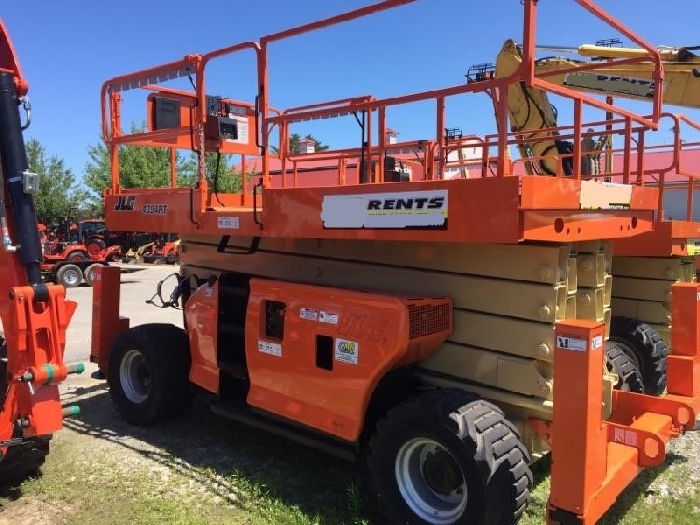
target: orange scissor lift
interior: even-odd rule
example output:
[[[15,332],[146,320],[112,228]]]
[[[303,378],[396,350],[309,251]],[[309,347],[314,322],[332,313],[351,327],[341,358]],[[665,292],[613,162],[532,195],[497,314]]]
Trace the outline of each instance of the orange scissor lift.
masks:
[[[693,282],[672,285],[672,353],[665,396],[649,396],[618,389],[604,366],[608,321],[577,307],[572,295],[587,276],[569,265],[580,256],[575,247],[588,243],[631,242],[666,228],[657,215],[663,189],[644,184],[644,135],[657,129],[662,110],[658,89],[650,118],[643,117],[534,76],[533,65],[538,0],[524,0],[523,67],[512,76],[383,99],[365,96],[278,111],[268,101],[267,52],[272,43],[413,2],[409,0],[390,0],[226,48],[110,79],[102,86],[103,132],[112,155],[113,181],[105,196],[106,222],[110,230],[178,232],[182,239],[182,297],[187,337],[185,377],[176,377],[173,353],[169,357],[168,380],[169,395],[185,384],[213,399],[213,411],[276,430],[294,438],[293,426],[309,442],[324,436],[324,449],[370,450],[370,469],[375,473],[380,506],[394,522],[419,517],[428,523],[459,523],[469,515],[474,522],[504,523],[522,516],[533,480],[526,463],[552,451],[552,480],[546,520],[551,523],[595,523],[643,468],[662,464],[667,442],[694,427],[700,404],[700,286]],[[396,424],[395,413],[410,419],[416,406],[436,419],[447,405],[466,423],[459,443],[471,440],[483,457],[455,461],[467,449],[449,450],[465,483],[484,491],[482,501],[460,499],[457,488],[432,506],[411,489],[419,480],[404,481],[407,449],[386,449],[390,440],[381,430]],[[556,130],[574,143],[573,177],[514,176],[506,150],[522,139],[508,132],[507,85],[521,81],[564,96],[574,101],[574,124]],[[149,350],[134,342],[148,327],[128,328],[129,320],[118,315],[119,272],[105,266],[95,272],[92,357],[106,377],[121,413],[131,421],[152,422],[156,409],[140,412],[157,383],[151,382],[140,400],[130,397],[122,376],[129,367],[119,357]],[[277,127],[281,144],[286,144],[291,123],[363,113],[367,144],[360,148],[309,154],[307,158],[337,165],[338,184],[306,187],[296,167],[298,160],[280,147],[281,174],[271,174],[270,133]],[[445,180],[446,151],[456,146],[445,137],[447,98],[488,90],[495,95],[499,133],[480,139],[484,151],[481,177]],[[625,139],[624,184],[606,184],[581,178],[582,109],[587,104],[618,116],[605,124]],[[258,92],[254,102],[208,98],[204,70],[212,59],[244,51],[256,54]],[[132,189],[120,187],[117,149],[123,145],[170,148],[173,153],[171,188]],[[387,108],[428,100],[436,101],[435,140],[386,143]],[[230,195],[211,191],[203,160],[207,152],[241,155],[241,165],[258,158],[262,172],[250,191]],[[122,92],[134,89],[147,91],[148,130],[126,135],[121,128]],[[421,152],[422,181],[389,182],[383,158],[398,150]],[[647,50],[657,66],[655,81],[662,85],[663,72],[657,50],[589,0],[576,3]],[[201,156],[196,186],[176,187],[175,149],[194,150]],[[293,329],[273,337],[262,319],[265,303],[283,304],[281,317]],[[330,362],[320,363],[324,349],[301,344],[312,329],[331,334]],[[388,300],[425,302],[387,321],[382,316]],[[402,383],[387,383],[399,369],[430,391],[421,394]],[[165,81],[189,75],[196,89],[187,91],[157,85]],[[372,178],[358,170],[352,184],[348,159],[359,158],[364,166],[377,166]],[[487,480],[466,471],[469,464],[489,455]],[[511,449],[501,457],[488,436],[498,428]],[[431,434],[432,429],[405,421],[400,432]],[[236,307],[246,310],[241,326],[225,326]],[[489,485],[490,478],[502,481],[504,462],[508,467],[507,490]],[[391,472],[396,452],[396,480],[377,475],[377,465]],[[228,397],[237,391],[244,409],[236,413]],[[453,406],[466,392],[482,400]],[[385,340],[394,326],[404,327],[394,341]],[[479,412],[491,423],[468,419]],[[375,112],[378,142],[372,141]],[[427,479],[427,458],[419,475]],[[319,309],[302,303],[324,302]],[[533,285],[529,268],[540,282]],[[179,407],[166,407],[171,416]]]
[[[613,286],[613,309],[647,323],[659,332],[671,348],[674,340],[671,327],[674,323],[671,286],[673,282],[695,282],[697,273],[696,242],[700,235],[700,222],[694,219],[694,195],[700,173],[684,161],[684,151],[697,147],[698,143],[681,140],[683,128],[699,131],[700,126],[683,114],[661,113],[664,124],[669,120],[672,124],[673,136],[672,143],[648,147],[647,151],[667,154],[670,159],[665,166],[648,166],[643,158],[631,159],[629,155],[623,157],[623,164],[637,161],[637,173],[642,173],[644,183],[659,188],[658,219],[654,230],[633,238],[615,240],[613,244],[613,265],[612,274],[625,282],[617,289]],[[664,201],[668,191],[687,192],[685,210],[683,216],[667,217]],[[686,360],[675,353],[667,357],[666,367],[670,369],[684,369]],[[637,286],[640,278],[652,279],[659,285],[648,293]],[[692,388],[681,389],[676,385],[675,392],[692,396]],[[624,176],[613,171],[611,178],[615,180],[623,180]],[[673,184],[687,187],[672,190]],[[669,176],[675,176],[670,183]]]

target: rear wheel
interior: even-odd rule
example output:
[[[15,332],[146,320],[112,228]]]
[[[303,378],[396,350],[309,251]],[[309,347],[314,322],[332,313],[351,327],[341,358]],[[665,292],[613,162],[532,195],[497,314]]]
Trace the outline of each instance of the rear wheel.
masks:
[[[94,272],[95,268],[102,265],[98,264],[92,264],[85,269],[84,273],[84,277],[85,281],[88,286],[93,286]]]
[[[102,238],[98,237],[89,237],[86,241],[87,248],[90,255],[95,256],[99,254],[102,249],[106,248],[106,242]]]
[[[58,284],[61,284],[67,288],[78,287],[82,282],[84,277],[82,271],[79,266],[72,264],[64,264],[56,272],[56,280]]]
[[[625,347],[620,343],[611,340],[606,341],[605,352],[606,350],[605,360],[607,371],[614,373],[619,377],[614,389],[639,393],[645,393],[645,388],[642,376],[637,365],[629,355],[625,351]]]
[[[649,325],[633,318],[618,316],[613,316],[611,322],[610,340],[618,343],[621,350],[628,355],[640,372],[647,393],[653,395],[660,395],[666,390],[666,367],[667,357],[670,352],[669,347],[657,331]]]
[[[149,425],[170,418],[184,411],[189,405],[191,398],[189,378],[190,358],[188,337],[183,330],[173,325],[154,323],[136,326],[122,333],[115,342],[110,354],[107,377],[111,397],[122,417],[130,423],[138,425]]]
[[[372,475],[380,509],[391,523],[429,524],[434,525],[471,524],[505,525],[518,522],[528,503],[533,480],[528,464],[529,456],[519,439],[518,432],[498,407],[460,389],[441,389],[421,394],[392,409],[379,424],[370,444],[368,463]]]

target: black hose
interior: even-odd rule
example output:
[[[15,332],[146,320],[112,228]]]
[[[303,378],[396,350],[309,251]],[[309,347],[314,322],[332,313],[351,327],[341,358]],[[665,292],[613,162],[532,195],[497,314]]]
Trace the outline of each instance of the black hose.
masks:
[[[2,163],[2,183],[6,193],[15,228],[15,241],[19,246],[19,254],[26,269],[28,282],[35,292],[35,301],[43,301],[48,299],[48,290],[42,279],[41,268],[43,258],[37,225],[36,211],[32,195],[24,192],[23,179],[23,172],[28,171],[27,155],[22,133],[20,115],[18,110],[19,98],[16,91],[14,77],[6,72],[0,72],[0,144],[0,155]]]

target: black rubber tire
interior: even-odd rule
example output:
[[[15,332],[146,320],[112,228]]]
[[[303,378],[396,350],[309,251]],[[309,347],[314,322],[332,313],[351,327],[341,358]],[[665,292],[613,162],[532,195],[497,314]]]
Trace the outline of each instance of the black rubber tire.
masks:
[[[621,343],[621,349],[626,353],[637,363],[647,394],[658,396],[666,390],[666,376],[667,358],[670,352],[669,346],[654,328],[636,319],[620,316],[613,316],[611,320],[610,340]]]
[[[80,267],[76,265],[72,264],[63,264],[56,272],[56,282],[62,285],[67,288],[77,287],[81,285],[83,281],[84,277],[83,273]],[[70,275],[70,272],[77,272],[78,276],[77,280],[73,281],[68,279],[67,274]]]
[[[110,353],[107,376],[111,397],[121,416],[130,423],[141,426],[147,426],[173,417],[183,412],[190,406],[192,396],[189,378],[191,360],[188,337],[182,329],[170,324],[152,323],[135,326],[122,333],[116,340]],[[130,350],[136,350],[144,358],[149,380],[144,401],[137,401],[128,397],[122,381],[121,365]]]
[[[517,430],[498,407],[460,389],[446,388],[421,393],[390,410],[379,422],[369,445],[368,463],[380,512],[386,516],[388,523],[417,525],[430,523],[416,514],[409,506],[401,493],[395,472],[396,458],[404,444],[415,438],[427,438],[437,442],[450,453],[467,485],[467,505],[451,523],[500,525],[511,524],[519,520],[528,504],[533,480],[529,465],[529,454],[519,439]]]
[[[97,263],[88,266],[83,273],[85,282],[88,286],[92,287],[93,285],[93,272],[95,268],[103,265]]]
[[[605,354],[606,367],[609,372],[614,372],[618,377],[618,381],[613,389],[640,393],[645,393],[645,386],[640,372],[635,363],[631,358],[624,350],[622,344],[614,341],[608,340],[605,345],[606,356]]]
[[[88,237],[85,241],[85,245],[88,246],[92,244],[96,245],[98,248],[98,252],[107,247],[107,245],[104,239],[97,236],[90,236],[92,237]]]
[[[32,438],[21,445],[12,446],[8,448],[6,456],[0,460],[0,484],[5,485],[21,482],[28,478],[38,475],[41,468],[45,462],[50,450],[50,437],[43,437],[39,438]]]
[[[77,251],[69,254],[66,258],[67,261],[86,261],[90,259],[90,255],[86,253],[81,251]]]
[[[21,445],[9,447],[5,456],[0,459],[0,484],[5,485],[22,481],[28,477],[36,475],[48,456],[50,447],[50,436],[33,438]],[[0,409],[4,408],[5,396],[7,389],[7,346],[4,337],[0,336]]]

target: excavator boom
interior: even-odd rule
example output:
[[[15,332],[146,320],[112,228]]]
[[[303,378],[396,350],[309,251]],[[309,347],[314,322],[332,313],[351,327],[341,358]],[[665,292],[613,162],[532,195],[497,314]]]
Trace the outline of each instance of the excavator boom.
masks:
[[[607,65],[601,61],[601,68],[569,73],[546,75],[546,80],[555,84],[562,85],[581,91],[631,99],[653,99],[656,87],[652,78],[655,66],[650,63]],[[662,99],[664,104],[676,105],[693,108],[700,108],[700,56],[691,52],[690,47],[671,50],[661,50],[665,76]],[[575,49],[579,55],[600,58],[638,58],[647,53],[643,49],[608,48],[600,46],[585,45]],[[535,65],[536,74],[548,73],[565,70],[581,65],[584,61],[561,57],[547,57],[537,61]],[[513,52],[504,48],[501,52]]]
[[[537,48],[561,53],[565,52],[593,58],[600,63],[600,68],[590,67],[592,62],[557,56],[542,58],[535,62],[535,74],[552,84],[564,86],[577,91],[626,99],[652,101],[657,87],[653,78],[655,67],[652,61],[636,63],[609,63],[607,59],[639,58],[650,55],[643,49],[598,46],[586,44],[575,48],[541,46]],[[518,147],[521,157],[526,160],[525,165],[527,173],[541,175],[572,174],[571,144],[558,138],[557,133],[547,130],[557,126],[556,110],[549,100],[547,92],[536,87],[526,86],[523,81],[509,85],[508,102],[511,132],[520,132],[525,142]],[[660,50],[664,72],[662,102],[667,104],[700,109],[700,56],[694,53],[695,46]],[[504,78],[513,74],[520,68],[523,61],[521,48],[514,40],[508,39],[497,56],[494,73],[497,78]],[[486,79],[481,66],[479,77],[469,81]],[[586,70],[571,70],[585,64]]]
[[[571,153],[569,144],[556,138],[556,134],[546,130],[557,126],[557,117],[555,107],[550,103],[547,93],[543,90],[526,86],[522,81],[508,85],[508,102],[511,132],[524,132],[520,137],[527,140],[518,146],[521,157],[525,159],[532,158],[537,160],[526,162],[526,168],[529,174],[548,175],[555,175],[562,169],[568,172],[571,168],[570,159],[565,157],[568,166],[563,166],[562,155]],[[523,60],[521,50],[514,40],[507,40],[497,58],[495,69],[495,77],[508,77],[515,73],[521,66]]]

